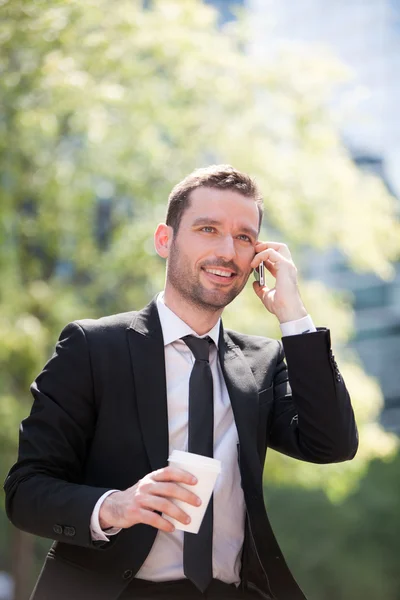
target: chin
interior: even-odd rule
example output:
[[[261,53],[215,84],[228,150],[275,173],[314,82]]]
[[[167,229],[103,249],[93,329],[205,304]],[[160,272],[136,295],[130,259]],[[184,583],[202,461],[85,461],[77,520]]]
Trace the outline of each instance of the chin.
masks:
[[[233,292],[232,291],[223,293],[219,291],[210,291],[201,295],[201,301],[203,305],[211,307],[215,309],[222,309],[234,300],[237,295],[237,291]]]

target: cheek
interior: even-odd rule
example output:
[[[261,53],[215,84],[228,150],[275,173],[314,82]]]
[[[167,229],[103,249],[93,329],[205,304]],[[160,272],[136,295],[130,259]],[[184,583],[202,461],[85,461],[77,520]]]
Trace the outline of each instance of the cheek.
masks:
[[[252,270],[253,269],[249,266],[254,257],[255,253],[252,247],[251,249],[246,248],[238,252],[239,261],[241,267],[244,272],[249,272],[249,274]]]

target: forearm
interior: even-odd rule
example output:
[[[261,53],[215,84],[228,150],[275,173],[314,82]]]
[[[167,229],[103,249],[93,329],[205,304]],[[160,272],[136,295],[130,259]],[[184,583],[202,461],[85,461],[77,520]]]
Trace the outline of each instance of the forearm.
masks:
[[[288,371],[279,373],[276,378],[276,409],[271,438],[271,446],[280,451],[304,460],[321,463],[336,462],[350,459],[355,455],[358,444],[357,431],[353,412],[348,392],[331,353],[329,331],[321,330],[312,334],[283,338]],[[290,388],[286,382],[289,375]]]
[[[11,472],[5,483],[6,501],[6,509],[8,517],[16,527],[32,534],[66,543],[87,547],[96,547],[90,533],[90,520],[96,502],[108,489],[70,483],[42,474],[28,472],[22,468]]]

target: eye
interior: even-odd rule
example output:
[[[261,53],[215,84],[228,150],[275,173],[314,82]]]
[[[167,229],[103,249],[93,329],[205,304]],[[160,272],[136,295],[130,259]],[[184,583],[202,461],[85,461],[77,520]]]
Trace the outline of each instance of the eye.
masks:
[[[207,232],[207,233],[210,232],[210,233],[215,231],[215,228],[211,226],[205,226],[200,230]]]
[[[244,234],[240,234],[238,237],[239,239],[243,241],[252,243],[252,241],[248,235]]]

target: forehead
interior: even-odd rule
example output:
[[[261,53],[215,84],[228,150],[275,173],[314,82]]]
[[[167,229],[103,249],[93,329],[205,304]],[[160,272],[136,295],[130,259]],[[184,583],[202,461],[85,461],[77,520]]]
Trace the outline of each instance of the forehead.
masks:
[[[248,225],[258,230],[259,218],[259,214],[257,205],[254,199],[245,196],[234,190],[227,190],[204,187],[198,187],[190,193],[190,201],[182,217],[182,221],[186,221],[187,224],[199,217],[207,217],[226,223],[233,221],[240,222],[244,225]]]

